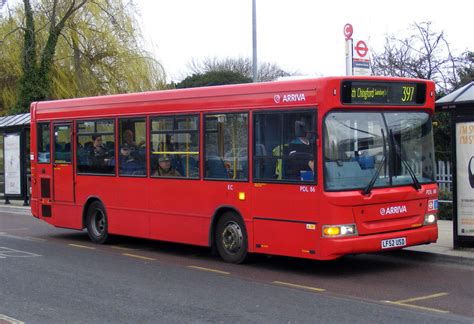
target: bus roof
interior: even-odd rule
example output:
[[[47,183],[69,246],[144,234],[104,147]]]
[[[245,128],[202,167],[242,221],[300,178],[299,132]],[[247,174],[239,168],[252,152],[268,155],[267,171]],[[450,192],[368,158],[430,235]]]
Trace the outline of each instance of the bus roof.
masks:
[[[183,100],[179,106],[170,107],[170,111],[176,112],[199,109],[192,102],[199,102],[201,110],[205,101],[210,106],[217,107],[211,98],[239,96],[250,96],[257,101],[241,100],[235,100],[235,107],[245,108],[265,105],[263,100],[257,100],[259,96],[255,97],[254,95],[265,95],[267,104],[274,105],[274,95],[298,92],[313,92],[317,89],[319,93],[326,87],[335,87],[343,81],[348,80],[423,82],[427,82],[427,80],[400,78],[374,77],[343,76],[339,77],[326,77],[310,79],[291,80],[230,85],[156,91],[80,98],[35,102],[31,104],[32,114],[39,119],[46,118],[58,119],[74,117],[96,117],[111,114],[113,109],[122,107],[124,111],[115,112],[115,114],[126,113],[134,113],[141,114],[153,112],[146,106],[156,106],[161,100],[168,103]],[[306,100],[305,104],[316,104],[315,96]],[[229,109],[234,107],[225,106]]]

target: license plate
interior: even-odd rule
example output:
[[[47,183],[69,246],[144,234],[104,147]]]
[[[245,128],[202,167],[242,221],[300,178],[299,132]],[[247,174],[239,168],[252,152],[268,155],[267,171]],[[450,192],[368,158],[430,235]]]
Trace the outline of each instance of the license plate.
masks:
[[[383,249],[398,247],[401,247],[406,246],[406,238],[404,237],[400,238],[398,238],[382,240],[381,243],[382,250]]]

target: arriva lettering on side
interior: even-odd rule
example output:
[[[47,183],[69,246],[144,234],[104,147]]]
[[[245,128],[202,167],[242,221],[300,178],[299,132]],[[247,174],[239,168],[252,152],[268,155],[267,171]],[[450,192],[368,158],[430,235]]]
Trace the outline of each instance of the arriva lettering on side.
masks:
[[[306,96],[302,93],[298,94],[288,94],[283,96],[283,102],[302,102],[306,101],[305,97]]]

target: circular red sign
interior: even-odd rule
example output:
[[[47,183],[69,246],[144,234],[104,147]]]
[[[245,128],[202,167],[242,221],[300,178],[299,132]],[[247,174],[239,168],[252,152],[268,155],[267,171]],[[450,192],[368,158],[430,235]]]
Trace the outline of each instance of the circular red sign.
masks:
[[[358,41],[355,47],[355,49],[358,54],[361,58],[366,56],[365,55],[367,54],[368,50],[367,44],[363,41]]]
[[[353,31],[353,26],[350,24],[346,24],[344,27],[344,34],[346,38],[346,39],[350,39],[351,35],[352,37]]]

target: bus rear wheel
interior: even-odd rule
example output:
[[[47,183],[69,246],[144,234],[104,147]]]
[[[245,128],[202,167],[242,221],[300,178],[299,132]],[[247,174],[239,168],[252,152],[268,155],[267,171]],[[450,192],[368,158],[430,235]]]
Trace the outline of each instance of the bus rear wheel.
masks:
[[[226,212],[218,221],[216,231],[216,244],[220,257],[226,262],[238,264],[242,263],[246,260],[248,252],[248,240],[247,233],[244,222],[240,216],[233,212]]]
[[[105,208],[100,201],[94,201],[89,207],[87,213],[87,220],[86,227],[87,225],[88,234],[92,242],[98,244],[103,244],[109,239],[108,228],[108,223]]]

